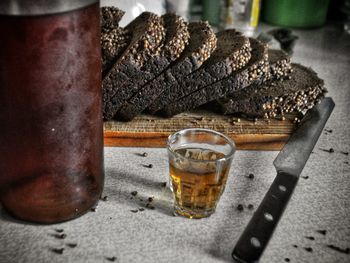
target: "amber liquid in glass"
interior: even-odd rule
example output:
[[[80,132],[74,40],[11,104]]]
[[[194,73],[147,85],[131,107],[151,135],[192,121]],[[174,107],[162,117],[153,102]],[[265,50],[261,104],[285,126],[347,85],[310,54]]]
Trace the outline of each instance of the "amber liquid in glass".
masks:
[[[175,212],[183,216],[191,218],[199,218],[206,217],[212,214],[223,191],[227,180],[229,170],[229,166],[226,162],[219,168],[217,167],[218,163],[214,161],[226,156],[222,153],[211,150],[199,148],[182,148],[174,151],[181,156],[185,157],[187,159],[175,161],[175,163],[170,162],[170,172],[171,184],[175,198]]]
[[[102,120],[100,34],[99,4],[60,14],[34,16],[10,16],[0,15],[0,167],[0,200],[3,207],[16,218],[43,223],[54,223],[74,218],[84,213],[97,202],[102,190],[104,181],[103,160],[103,124]]]

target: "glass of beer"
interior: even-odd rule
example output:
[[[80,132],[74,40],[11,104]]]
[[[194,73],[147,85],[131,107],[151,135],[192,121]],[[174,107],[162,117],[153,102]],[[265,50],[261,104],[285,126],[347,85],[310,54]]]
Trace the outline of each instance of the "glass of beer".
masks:
[[[174,214],[197,219],[207,217],[214,213],[220,197],[224,190],[232,161],[236,148],[234,142],[226,136],[213,130],[194,128],[196,129],[186,129],[169,136],[167,144],[167,148],[169,157],[170,175],[170,187],[174,195],[175,202],[174,207]]]

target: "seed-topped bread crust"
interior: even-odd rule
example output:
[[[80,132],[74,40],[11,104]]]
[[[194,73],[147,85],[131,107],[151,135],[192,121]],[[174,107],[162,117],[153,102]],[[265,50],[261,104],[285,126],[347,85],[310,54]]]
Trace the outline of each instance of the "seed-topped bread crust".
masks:
[[[101,38],[102,60],[102,68],[103,76],[106,74],[123,52],[128,45],[129,45],[131,36],[129,32],[126,29],[119,27],[113,29],[107,30],[103,30],[101,34]]]
[[[270,67],[271,78],[276,79],[284,79],[288,78],[292,71],[291,61],[290,60],[290,56],[285,52],[283,50],[269,49],[268,52],[268,59]]]
[[[187,45],[189,41],[189,37],[190,37],[188,29],[188,23],[181,17],[173,13],[169,13],[162,16],[166,30],[166,33],[164,42],[163,47],[161,50],[161,56],[168,58],[170,61],[174,61],[175,59],[179,58],[181,54]]]
[[[122,17],[124,16],[125,12],[116,7],[112,6],[107,6],[109,7],[101,7],[100,10],[101,24],[102,32],[119,27],[119,23]]]
[[[180,99],[161,110],[161,114],[167,116],[172,116],[179,113],[195,108],[204,104],[222,97],[232,92],[246,87],[253,83],[260,83],[264,80],[266,76],[269,76],[268,53],[268,49],[266,45],[255,39],[249,38],[252,51],[250,59],[246,66],[223,79],[196,91]]]
[[[299,113],[304,114],[322,99],[327,91],[324,86],[324,81],[318,77],[314,71],[299,64],[292,64],[292,72],[289,79],[281,80],[271,80],[262,85],[255,87],[254,91],[248,92],[238,92],[235,97],[233,92],[230,99],[225,99],[219,100],[221,111],[225,114],[235,114],[240,113],[248,116],[255,117],[275,118],[277,116],[282,116],[286,113],[296,112]]]

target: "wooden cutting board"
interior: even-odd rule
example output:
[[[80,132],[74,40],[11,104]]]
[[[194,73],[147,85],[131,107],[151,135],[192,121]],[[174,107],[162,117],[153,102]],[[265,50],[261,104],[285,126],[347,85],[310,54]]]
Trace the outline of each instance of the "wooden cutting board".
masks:
[[[144,147],[165,147],[167,137],[171,134],[179,130],[187,128],[203,128],[212,129],[225,134],[233,139],[238,149],[251,150],[280,150],[288,139],[295,128],[294,120],[297,115],[288,115],[285,120],[266,120],[262,119],[252,120],[221,115],[200,110],[189,113],[183,113],[170,118],[164,118],[148,115],[142,115],[129,122],[110,121],[104,123],[104,140],[105,146]]]

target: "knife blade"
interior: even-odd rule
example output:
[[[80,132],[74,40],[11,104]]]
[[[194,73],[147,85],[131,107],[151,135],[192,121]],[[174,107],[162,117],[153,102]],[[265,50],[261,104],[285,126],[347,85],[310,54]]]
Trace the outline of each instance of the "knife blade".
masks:
[[[277,171],[277,175],[261,203],[236,244],[232,253],[233,260],[236,262],[258,262],[273,233],[274,230],[278,223],[298,181],[300,175],[325,125],[335,105],[331,98],[325,98],[316,106],[307,112],[300,124],[276,158],[273,163]]]

